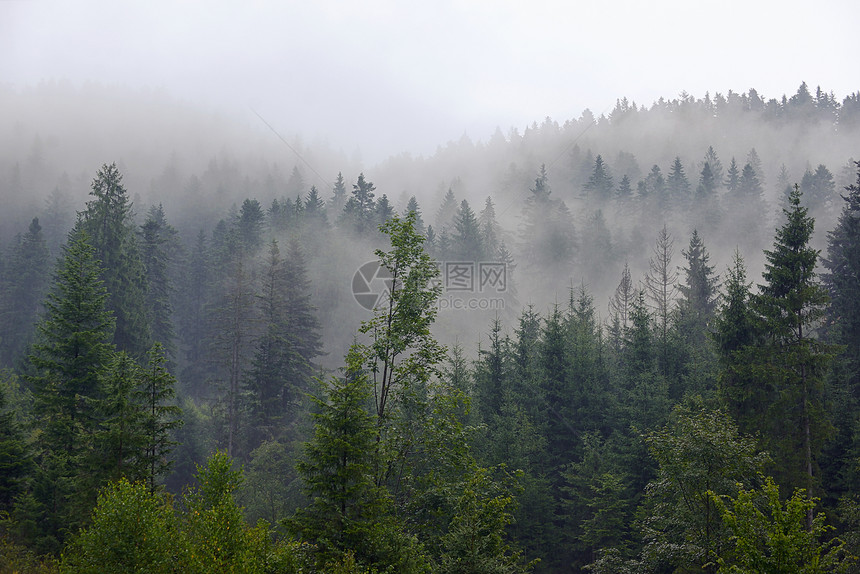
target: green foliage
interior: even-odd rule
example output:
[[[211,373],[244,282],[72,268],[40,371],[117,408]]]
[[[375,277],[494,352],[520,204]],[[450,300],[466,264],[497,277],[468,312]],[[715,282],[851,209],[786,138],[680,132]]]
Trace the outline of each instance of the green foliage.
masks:
[[[810,499],[802,489],[798,490],[784,503],[780,496],[779,488],[771,477],[766,477],[760,490],[748,490],[741,487],[736,498],[720,496],[712,492],[712,498],[731,534],[730,545],[717,559],[719,573],[734,573],[757,572],[769,574],[808,574],[844,571],[856,561],[844,555],[842,542],[837,539],[821,540],[831,528],[826,525],[824,513],[816,513],[810,524],[806,519],[816,506],[816,499]]]
[[[22,359],[28,345],[32,342],[37,315],[49,280],[49,253],[38,218],[33,218],[26,233],[17,237],[4,268],[0,266],[0,337],[0,366],[10,367]]]
[[[69,241],[59,262],[54,284],[46,299],[46,314],[38,326],[39,338],[30,357],[35,372],[27,378],[33,389],[35,460],[37,468],[31,487],[32,493],[25,520],[36,527],[30,533],[31,539],[39,539],[39,551],[56,550],[66,533],[75,529],[85,518],[96,499],[100,473],[92,473],[92,437],[100,425],[101,375],[112,356],[113,317],[105,308],[107,293],[99,276],[100,268],[85,230],[76,227],[69,235]]]
[[[514,503],[510,490],[490,476],[490,471],[486,469],[476,469],[464,485],[455,503],[453,517],[447,533],[442,537],[443,551],[438,568],[434,571],[444,574],[501,574],[529,572],[536,563],[524,563],[521,553],[513,548],[506,540],[504,529],[513,519],[510,508]]]
[[[8,409],[6,384],[0,383],[0,514],[11,510],[13,501],[23,490],[25,478],[32,469],[32,461],[22,433],[14,417],[14,413]]]
[[[170,502],[164,496],[151,493],[147,485],[143,483],[131,483],[125,479],[121,479],[102,490],[92,516],[92,523],[71,539],[62,556],[61,571],[75,574],[94,573],[166,573],[188,568],[191,555],[184,536],[180,530]]]
[[[694,403],[677,406],[669,423],[663,428],[649,433],[645,438],[650,451],[659,464],[658,475],[646,488],[643,527],[645,542],[642,562],[652,565],[667,564],[685,571],[705,567],[719,556],[729,541],[712,495],[736,495],[739,487],[755,485],[769,457],[757,452],[755,439],[739,435],[735,423],[724,412],[708,410]]]
[[[146,279],[146,305],[153,341],[161,344],[169,358],[175,357],[175,332],[173,324],[171,294],[173,288],[168,271],[171,263],[169,251],[175,251],[178,233],[166,220],[162,205],[150,207],[145,223],[140,228],[140,251]]]
[[[256,573],[263,572],[268,549],[268,527],[264,522],[251,529],[245,522],[240,508],[235,500],[235,493],[244,480],[242,470],[233,470],[233,460],[224,452],[219,451],[212,455],[203,467],[198,466],[197,486],[186,494],[185,503],[187,508],[183,528],[187,535],[190,547],[189,569],[196,572],[239,572]]]
[[[314,400],[320,410],[313,415],[316,422],[314,436],[306,445],[304,455],[295,468],[304,481],[304,490],[311,503],[299,510],[286,524],[290,531],[315,545],[315,553],[318,566],[346,559],[351,551],[358,563],[383,569],[391,567],[398,572],[416,571],[421,562],[413,543],[403,533],[388,508],[390,501],[385,489],[376,484],[373,477],[376,437],[375,419],[366,409],[370,394],[370,387],[366,377],[357,367],[359,359],[353,353],[348,358],[348,371],[343,379],[334,378],[323,387],[327,398]]]
[[[815,270],[819,252],[809,245],[815,222],[801,205],[801,193],[796,188],[789,198],[790,207],[784,210],[787,222],[777,230],[773,250],[764,252],[767,260],[760,293],[754,300],[754,307],[763,322],[765,337],[760,349],[761,375],[776,386],[776,399],[770,406],[769,419],[775,424],[771,433],[766,435],[766,447],[780,463],[790,484],[806,486],[807,492],[813,489],[818,456],[831,427],[824,406],[824,379],[833,351],[814,337],[814,329],[824,316],[828,295],[817,280]]]
[[[93,198],[82,213],[79,225],[87,232],[101,266],[100,276],[104,282],[108,295],[106,308],[111,311],[116,319],[116,328],[113,334],[113,341],[120,350],[126,351],[136,359],[142,358],[151,344],[149,317],[146,307],[147,289],[145,270],[136,236],[132,207],[128,194],[122,183],[122,176],[115,164],[102,166],[93,181],[90,194]]]

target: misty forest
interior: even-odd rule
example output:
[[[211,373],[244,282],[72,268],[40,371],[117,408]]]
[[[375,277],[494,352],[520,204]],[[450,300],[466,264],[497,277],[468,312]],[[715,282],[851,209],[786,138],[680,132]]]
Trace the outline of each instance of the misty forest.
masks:
[[[515,573],[855,572],[860,562],[860,93],[841,96],[802,83],[794,94],[765,96],[755,91],[676,96],[643,106],[621,97],[613,108],[560,123],[549,118],[525,128],[448,142],[428,156],[397,155],[373,165],[320,141],[284,138],[268,124],[234,121],[155,92],[59,82],[20,90],[0,87],[2,118],[0,160],[0,572]]]

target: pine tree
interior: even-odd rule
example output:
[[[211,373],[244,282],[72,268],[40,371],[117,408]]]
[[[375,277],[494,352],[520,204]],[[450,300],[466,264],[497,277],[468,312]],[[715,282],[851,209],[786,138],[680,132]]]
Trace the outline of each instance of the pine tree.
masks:
[[[690,239],[688,249],[681,252],[688,265],[682,269],[685,276],[684,282],[677,287],[681,297],[678,304],[678,324],[683,340],[698,347],[702,347],[708,339],[708,334],[716,309],[718,280],[713,274],[713,266],[709,265],[710,257],[698,232],[694,229]]]
[[[287,418],[294,410],[302,386],[296,386],[300,363],[303,359],[296,350],[290,329],[290,321],[285,305],[287,294],[287,281],[285,265],[276,240],[271,240],[269,254],[262,278],[261,292],[258,296],[263,331],[256,343],[255,353],[245,380],[249,404],[249,443],[246,451],[251,452],[265,440],[275,440],[279,438]]]
[[[609,302],[609,311],[614,317],[618,317],[619,323],[622,330],[626,330],[628,326],[629,313],[635,296],[634,289],[628,264],[626,260],[622,271],[621,280]]]
[[[633,198],[633,193],[630,179],[626,173],[622,178],[620,182],[617,190],[616,195],[619,201],[626,202]]]
[[[480,228],[481,240],[484,250],[484,255],[486,259],[493,261],[499,261],[499,248],[502,242],[501,229],[496,218],[495,207],[491,197],[488,196],[485,201],[485,208],[479,213],[478,221]]]
[[[343,176],[341,172],[339,172],[332,190],[332,196],[329,200],[327,206],[329,213],[333,214],[333,217],[337,217],[342,213],[348,198],[348,194]]]
[[[843,196],[844,205],[836,226],[828,235],[827,257],[822,262],[827,271],[822,276],[831,298],[828,314],[832,341],[845,346],[844,356],[849,366],[848,372],[853,373],[851,386],[854,399],[860,399],[860,162],[855,162],[857,169],[857,181],[846,187],[847,195]]]
[[[49,278],[49,254],[38,218],[33,218],[26,233],[18,237],[2,272],[3,279],[0,279],[0,365],[11,366],[17,361],[23,358],[22,354],[33,339],[34,329]]]
[[[664,224],[658,235],[653,251],[653,256],[649,261],[649,270],[645,278],[645,289],[655,313],[658,340],[660,345],[659,360],[661,372],[666,375],[669,369],[669,336],[670,322],[677,290],[677,274],[671,265],[674,252],[674,241]]]
[[[723,166],[712,146],[709,146],[704,159],[705,163],[708,163],[712,172],[717,188],[723,183]]]
[[[699,201],[703,201],[713,197],[715,193],[718,181],[715,176],[709,162],[705,162],[700,173],[699,183],[696,191]]]
[[[97,408],[102,395],[99,375],[112,358],[113,315],[106,309],[108,294],[100,277],[101,269],[85,228],[78,224],[69,235],[69,241],[58,264],[54,282],[45,300],[46,313],[38,326],[38,337],[29,359],[36,371],[29,379],[34,397],[34,420],[39,430],[36,441],[38,469],[32,485],[35,516],[29,517],[37,523],[39,546],[45,550],[55,550],[64,537],[82,521],[95,501],[96,491],[91,488],[78,489],[79,480],[87,477],[91,438],[98,428],[100,415]]]
[[[251,256],[256,255],[262,246],[263,238],[263,229],[265,218],[261,205],[256,199],[250,199],[246,198],[243,202],[236,220],[234,224],[236,229],[239,246],[243,254]]]
[[[13,502],[24,490],[25,480],[31,471],[32,460],[25,443],[24,436],[15,419],[14,412],[8,409],[6,388],[0,384],[0,512],[8,513],[12,510]]]
[[[328,223],[325,204],[315,186],[311,186],[311,188],[304,200],[304,213],[307,220],[317,229],[320,227],[327,227]]]
[[[176,388],[176,380],[166,368],[166,357],[163,347],[156,342],[147,354],[147,363],[140,373],[139,383],[133,394],[133,398],[141,409],[141,451],[139,455],[141,466],[141,478],[149,488],[150,492],[155,492],[160,481],[170,472],[173,462],[170,456],[177,443],[173,437],[173,433],[182,426],[182,409],[175,404]]]
[[[362,172],[353,186],[352,195],[346,202],[341,217],[341,223],[353,232],[360,235],[369,232],[374,229],[375,215],[375,204],[374,197],[375,186],[370,182],[366,180]]]
[[[410,198],[404,211],[403,216],[407,215],[411,212],[415,212],[416,216],[416,230],[419,234],[424,235],[426,234],[425,224],[424,223],[421,214],[421,209],[415,196],[413,194]]]
[[[777,433],[769,438],[768,448],[783,465],[790,484],[806,487],[809,497],[815,484],[816,460],[831,426],[823,410],[824,379],[831,351],[814,337],[814,329],[824,316],[829,299],[826,291],[818,282],[815,271],[818,251],[809,246],[815,223],[801,203],[801,191],[796,187],[790,198],[790,208],[785,211],[786,222],[777,230],[773,249],[765,252],[767,262],[759,295],[755,299],[755,307],[764,322],[766,340],[763,348],[769,367],[768,377],[777,384],[778,400],[771,407],[773,420],[778,421]]]
[[[315,422],[314,435],[304,448],[303,456],[296,468],[303,481],[303,488],[310,502],[308,506],[299,510],[287,523],[289,530],[305,540],[314,544],[317,564],[321,567],[343,559],[350,551],[361,565],[393,566],[399,561],[391,549],[400,537],[399,528],[388,512],[390,502],[386,491],[374,481],[374,457],[377,432],[376,418],[367,410],[372,386],[362,368],[362,359],[353,350],[347,358],[347,370],[344,377],[330,379],[323,387],[324,397],[314,399],[319,410],[312,415]]]
[[[107,307],[115,317],[116,324],[113,340],[118,349],[127,351],[135,358],[143,357],[150,344],[151,334],[146,304],[146,278],[134,224],[132,207],[127,191],[122,184],[122,176],[115,164],[102,166],[93,181],[90,194],[93,198],[81,214],[81,226],[86,232],[95,251],[95,257],[102,265],[101,277],[109,295]]]
[[[436,214],[436,229],[438,233],[450,230],[457,212],[457,204],[453,190],[453,188],[449,187]]]
[[[456,261],[472,262],[476,264],[484,259],[484,247],[481,240],[481,230],[474,212],[466,200],[462,200],[454,221],[452,241],[452,256]]]
[[[613,181],[608,169],[601,156],[597,155],[592,173],[584,187],[587,196],[592,197],[597,201],[601,202],[605,202],[611,199],[613,188]]]
[[[734,197],[739,189],[740,181],[740,172],[734,157],[733,156],[724,183],[730,197]]]
[[[666,181],[669,194],[676,201],[683,201],[689,197],[690,191],[690,185],[685,173],[680,157],[676,156],[669,174]]]
[[[529,189],[523,212],[524,225],[521,233],[529,247],[527,255],[529,261],[535,265],[541,265],[548,269],[563,272],[574,257],[577,245],[573,220],[569,210],[563,201],[552,198],[546,167],[542,165],[533,187]]]
[[[147,284],[146,301],[153,341],[160,343],[167,352],[168,357],[174,357],[174,348],[175,332],[173,324],[171,294],[173,289],[168,272],[169,258],[167,251],[168,243],[176,235],[176,230],[166,222],[161,205],[151,207],[145,223],[141,227],[141,251]]]
[[[387,221],[394,215],[394,209],[388,199],[386,194],[384,194],[377,199],[374,210],[375,210],[375,221],[377,226],[384,224]]]

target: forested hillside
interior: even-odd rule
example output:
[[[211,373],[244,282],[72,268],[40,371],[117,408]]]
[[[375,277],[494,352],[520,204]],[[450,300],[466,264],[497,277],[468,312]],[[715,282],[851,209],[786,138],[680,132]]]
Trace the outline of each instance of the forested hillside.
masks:
[[[766,98],[755,91],[662,99],[644,107],[620,98],[613,110],[496,133],[484,141],[450,141],[430,157],[395,156],[374,167],[324,145],[284,139],[267,125],[241,125],[152,93],[48,84],[19,93],[0,88],[4,110],[0,154],[0,571],[499,572],[828,572],[860,569],[860,164],[860,94],[837,96],[802,84],[794,95]]]

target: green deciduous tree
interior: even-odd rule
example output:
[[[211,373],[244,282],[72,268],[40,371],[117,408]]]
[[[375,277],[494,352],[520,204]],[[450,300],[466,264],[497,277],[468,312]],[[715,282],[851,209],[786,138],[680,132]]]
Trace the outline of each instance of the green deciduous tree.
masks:
[[[857,560],[844,555],[842,543],[837,539],[821,540],[830,529],[825,522],[826,516],[822,513],[814,514],[812,521],[807,520],[814,512],[817,499],[810,499],[803,490],[798,490],[786,501],[780,496],[777,484],[768,476],[760,490],[741,488],[736,498],[727,498],[716,495],[712,496],[730,533],[729,546],[717,559],[719,573],[763,572],[777,574],[813,574],[844,571]]]
[[[659,465],[657,476],[648,486],[645,494],[643,527],[645,542],[642,561],[656,568],[660,564],[682,571],[704,570],[713,572],[715,559],[722,554],[729,544],[729,537],[723,525],[719,510],[713,499],[714,494],[736,496],[739,487],[755,485],[769,457],[757,452],[755,438],[739,435],[735,424],[726,413],[706,409],[696,403],[675,407],[669,423],[663,428],[649,433],[646,438],[649,449]]]
[[[91,524],[76,535],[63,552],[61,571],[76,574],[124,574],[132,572],[163,573],[175,572],[180,569],[188,571],[191,554],[184,535],[179,529],[179,525],[171,504],[164,496],[151,493],[147,485],[120,479],[101,492],[92,514]]]

